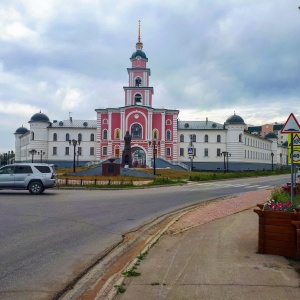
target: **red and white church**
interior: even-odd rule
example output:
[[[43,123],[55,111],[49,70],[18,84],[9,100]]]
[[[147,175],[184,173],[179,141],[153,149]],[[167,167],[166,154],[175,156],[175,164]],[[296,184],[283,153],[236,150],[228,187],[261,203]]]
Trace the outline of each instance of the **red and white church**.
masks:
[[[148,59],[143,49],[143,44],[140,38],[140,28],[139,26],[138,37],[138,41],[136,44],[136,50],[131,57],[131,68],[127,68],[128,74],[128,86],[124,86],[125,102],[123,107],[115,108],[96,109],[97,115],[96,156],[102,160],[108,157],[120,157],[124,148],[124,137],[127,131],[131,134],[132,160],[133,166],[143,167],[147,165],[151,165],[150,161],[155,147],[157,157],[168,160],[177,160],[177,122],[179,110],[159,109],[153,107],[153,99],[154,89],[149,85],[151,72],[147,65]]]

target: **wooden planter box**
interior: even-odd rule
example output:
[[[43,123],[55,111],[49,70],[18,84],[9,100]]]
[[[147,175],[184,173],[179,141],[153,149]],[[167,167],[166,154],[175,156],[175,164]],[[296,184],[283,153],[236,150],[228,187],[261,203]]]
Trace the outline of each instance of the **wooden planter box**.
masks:
[[[295,257],[300,258],[300,212],[295,213],[293,212],[289,212],[271,211],[263,210],[263,205],[258,205],[260,209],[254,209],[254,212],[258,214],[259,218],[258,250],[258,253],[265,254],[271,254],[291,257]]]

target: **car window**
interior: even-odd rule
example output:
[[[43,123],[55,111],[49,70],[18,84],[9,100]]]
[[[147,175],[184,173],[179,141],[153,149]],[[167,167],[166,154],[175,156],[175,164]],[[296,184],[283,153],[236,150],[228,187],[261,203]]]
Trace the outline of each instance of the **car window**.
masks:
[[[47,166],[33,166],[40,171],[42,173],[51,173],[51,171],[49,167]]]
[[[15,169],[15,174],[24,174],[33,173],[31,167],[29,166],[23,165],[25,166],[21,165],[23,166],[16,166]]]
[[[9,167],[11,166],[7,167],[3,167],[1,170],[0,168],[0,174],[13,174],[14,168],[15,167]]]

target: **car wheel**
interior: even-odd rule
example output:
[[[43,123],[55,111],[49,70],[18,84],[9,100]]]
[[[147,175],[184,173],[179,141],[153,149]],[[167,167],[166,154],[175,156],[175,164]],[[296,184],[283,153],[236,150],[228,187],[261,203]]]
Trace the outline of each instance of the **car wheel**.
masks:
[[[32,194],[39,194],[43,193],[44,189],[43,185],[42,183],[38,181],[35,181],[31,183],[30,184],[28,188],[28,189],[31,195]]]

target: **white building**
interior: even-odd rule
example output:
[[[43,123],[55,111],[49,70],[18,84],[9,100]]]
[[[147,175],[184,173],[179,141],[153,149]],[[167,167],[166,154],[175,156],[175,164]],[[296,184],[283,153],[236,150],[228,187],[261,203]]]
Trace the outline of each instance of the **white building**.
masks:
[[[244,120],[239,116],[234,114],[226,120],[224,124],[210,121],[177,121],[177,157],[172,161],[167,159],[158,152],[156,163],[157,167],[164,167],[181,164],[191,166],[191,157],[187,152],[191,145],[191,140],[194,148],[193,166],[195,170],[248,170],[269,169],[287,166],[287,147],[278,144],[277,136],[273,133],[268,133],[264,138],[247,132]],[[33,115],[29,121],[30,128],[20,127],[15,131],[15,162],[39,161],[53,163],[60,167],[69,167],[73,165],[75,156],[75,163],[80,166],[90,162],[101,162],[96,153],[100,152],[97,145],[97,120],[78,120],[50,121],[48,116],[40,112]],[[81,141],[80,145],[69,144],[70,140]],[[151,164],[152,152],[146,160]],[[112,156],[107,155],[107,159]]]

